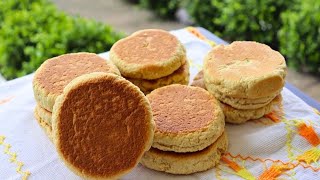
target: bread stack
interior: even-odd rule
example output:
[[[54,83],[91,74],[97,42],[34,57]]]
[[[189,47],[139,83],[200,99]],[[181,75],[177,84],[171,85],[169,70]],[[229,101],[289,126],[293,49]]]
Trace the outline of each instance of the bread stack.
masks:
[[[229,45],[221,45],[216,47],[209,52],[205,58],[203,72],[204,83],[208,91],[221,101],[223,111],[226,117],[226,122],[235,123],[242,123],[247,121],[247,120],[259,118],[268,113],[272,110],[272,105],[279,102],[281,100],[280,93],[285,83],[286,69],[286,63],[284,58],[279,52],[272,50],[269,46],[255,42],[245,41],[236,41]]]
[[[147,95],[151,106],[156,127],[152,148],[144,154],[141,163],[148,168],[174,174],[189,174],[197,172],[204,171],[213,167],[219,162],[222,153],[226,151],[228,144],[224,126],[225,128],[224,116],[218,101],[208,92],[200,88],[176,84],[158,88]]]
[[[71,53],[52,58],[45,61],[37,70],[34,76],[33,83],[34,96],[37,102],[37,105],[35,109],[35,116],[38,121],[42,127],[46,129],[46,132],[50,132],[52,129],[52,112],[55,101],[60,94],[62,94],[64,87],[75,78],[84,74],[95,72],[101,72],[112,73],[120,75],[119,71],[112,63],[108,62],[104,59],[95,54],[91,53]]]
[[[184,46],[180,43],[178,39],[167,31],[155,29],[144,30],[138,31],[127,37],[115,43],[110,50],[110,60],[117,66],[121,73],[121,75],[139,87],[141,91],[147,94],[153,90],[160,87],[172,84],[188,84],[189,78],[189,65],[186,58],[186,54]]]
[[[35,111],[35,118],[53,142],[60,157],[64,162],[74,173],[87,179],[116,179],[126,174],[136,166],[145,152],[150,149],[154,133],[154,123],[150,105],[147,99],[141,91],[135,85],[121,77],[119,72],[115,66],[95,54],[89,53],[76,53],[59,56],[45,61],[36,72],[34,77],[33,84],[34,93],[37,104]]]

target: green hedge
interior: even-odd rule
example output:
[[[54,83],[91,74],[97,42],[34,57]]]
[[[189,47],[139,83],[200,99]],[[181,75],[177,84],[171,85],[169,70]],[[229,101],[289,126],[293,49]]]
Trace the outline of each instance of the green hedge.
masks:
[[[99,53],[109,50],[114,42],[121,38],[122,34],[116,33],[108,26],[94,21],[81,18],[68,16],[64,13],[60,11],[52,4],[44,0],[24,0],[17,4],[15,0],[5,0],[0,3],[0,19],[3,19],[0,24],[0,73],[7,79],[11,79],[28,74],[36,70],[45,59],[66,53],[83,51]]]
[[[222,35],[226,38],[232,40],[254,40],[260,42],[265,43],[269,45],[273,48],[277,49],[279,45],[279,42],[277,37],[277,33],[281,26],[280,13],[287,9],[290,1],[282,0],[265,0],[261,1],[255,0],[225,0],[224,3],[216,3],[220,6],[216,7],[221,10],[221,14],[214,20],[214,24],[219,27],[223,27]],[[214,26],[211,28],[215,28]]]
[[[289,66],[302,70],[315,73],[320,73],[320,2],[311,0],[305,0],[296,4],[293,10],[284,12],[281,17],[282,19],[283,25],[279,33],[280,45],[280,51],[287,57]]]
[[[180,2],[184,0],[139,0],[140,5],[145,8],[147,8],[152,10],[159,16],[163,18],[170,19],[174,19],[175,17],[175,13],[180,6]]]
[[[206,28],[217,35],[218,36],[222,36],[221,32],[225,31],[224,30],[224,27],[217,24],[215,21],[220,15],[221,13],[221,8],[220,10],[221,5],[223,2],[222,1],[208,0],[187,0],[183,1],[182,6],[185,7],[192,18],[193,21],[197,23],[197,25],[201,26]]]
[[[252,40],[264,43],[269,45],[274,49],[278,50],[285,55],[289,66],[293,67],[300,70],[306,70],[309,72],[320,73],[320,1],[308,0],[303,1],[297,0],[293,0],[289,1],[285,0],[195,0],[167,0],[163,1],[149,0],[139,0],[154,5],[153,8],[157,13],[162,12],[161,17],[171,16],[180,7],[185,7],[196,24],[207,29],[226,40],[230,41],[239,40]],[[171,3],[175,6],[170,6]]]

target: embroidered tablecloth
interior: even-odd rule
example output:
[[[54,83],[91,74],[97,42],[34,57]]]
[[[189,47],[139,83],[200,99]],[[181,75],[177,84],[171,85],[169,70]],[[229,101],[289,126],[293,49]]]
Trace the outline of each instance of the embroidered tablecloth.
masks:
[[[263,118],[251,121],[241,125],[226,125],[226,130],[229,137],[229,150],[222,158],[219,165],[213,169],[207,171],[186,176],[179,176],[153,171],[139,165],[122,179],[156,180],[165,179],[179,179],[188,180],[199,179],[203,180],[220,179],[270,179],[274,178],[285,179],[320,179],[320,146],[320,113],[308,105],[287,89],[282,90],[283,102],[274,108],[273,112]],[[80,179],[69,170],[58,157],[53,145],[37,123],[33,116],[33,112],[36,103],[33,96],[32,83],[33,74],[1,84],[0,88],[0,179]],[[202,67],[202,62],[205,55],[215,43],[207,39],[193,28],[187,28],[171,32],[183,43],[187,50],[187,55],[190,62],[191,80]],[[108,53],[102,53],[102,57],[108,58]]]

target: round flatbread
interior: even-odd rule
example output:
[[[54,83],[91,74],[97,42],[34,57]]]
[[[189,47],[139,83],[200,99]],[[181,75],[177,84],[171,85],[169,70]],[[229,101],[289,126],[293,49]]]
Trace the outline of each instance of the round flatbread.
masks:
[[[140,90],[146,94],[148,94],[155,89],[172,84],[178,84],[187,85],[189,82],[189,64],[187,60],[186,63],[183,65],[177,70],[171,74],[167,76],[157,79],[151,80],[139,79],[129,78],[125,78],[140,88]]]
[[[39,105],[44,108],[51,112],[55,101],[57,97],[61,94],[65,86],[71,81],[75,78],[84,74],[95,72],[101,72],[112,73],[120,75],[119,71],[112,63],[107,61],[96,54],[90,53],[80,52],[82,53],[75,53],[67,54],[52,58],[47,60],[39,67],[35,73],[33,80],[33,84],[34,96]]]
[[[112,47],[110,51],[110,58],[119,69],[122,75],[126,77],[138,79],[145,79],[149,80],[161,78],[170,75],[184,64],[186,60],[186,53],[184,47],[175,36],[166,31],[157,29],[147,29],[138,31],[127,37],[115,43]]]
[[[35,111],[40,118],[49,125],[51,126],[52,122],[52,112],[50,112],[47,110],[43,108],[38,104],[37,104],[35,108]]]
[[[165,151],[184,152],[192,152],[202,150],[217,140],[217,139],[224,131],[225,122],[224,120],[224,116],[218,101],[209,93],[201,88],[175,84],[156,89],[147,95],[151,105],[155,122],[156,122],[156,130],[152,147]]]
[[[34,116],[40,126],[43,130],[50,140],[51,141],[53,142],[53,139],[52,128],[51,124],[49,124],[44,120],[40,117],[36,109],[35,108],[34,115]]]
[[[181,153],[172,152],[168,151],[162,151],[155,148],[151,148],[148,152],[145,153],[141,161],[141,164],[146,167],[155,170],[175,174],[189,174],[204,171],[213,168],[217,164],[218,164],[221,157],[223,153],[227,151],[228,145],[228,140],[225,131],[216,141],[208,147],[203,150],[195,152]]]
[[[246,98],[238,98],[227,96],[218,91],[214,90],[217,89],[214,84],[207,84],[212,91],[210,92],[221,101],[221,103],[226,105],[226,106],[230,105],[230,108],[235,109],[232,111],[239,115],[243,113],[244,112],[251,112],[249,113],[244,113],[247,114],[246,119],[251,116],[250,120],[254,117],[258,117],[259,119],[258,115],[262,114],[261,112],[266,112],[271,109],[270,108],[266,108],[275,98],[280,92],[279,93],[274,95],[261,98],[252,99]],[[207,90],[207,87],[205,86],[204,79],[203,71],[200,71],[195,77],[192,82],[191,86],[194,86],[202,88]],[[260,112],[261,113],[255,113],[258,111],[255,110],[260,109],[258,112]],[[252,114],[257,114],[253,116],[252,115]]]
[[[280,104],[282,99],[280,94],[268,104],[260,108],[254,109],[245,109],[247,110],[237,109],[232,107],[224,103],[221,103],[221,106],[223,111],[225,115],[225,121],[229,123],[238,124],[244,123],[250,120],[258,119],[271,112],[272,112],[274,106]]]
[[[284,57],[278,52],[272,49],[268,46],[260,43],[248,41],[236,41],[228,45],[221,45],[217,46],[210,51],[205,58],[203,72],[204,70],[204,81],[208,91],[214,94],[221,94],[233,98],[239,98],[256,99],[268,97],[272,97],[268,103],[280,92],[284,85],[286,73],[286,63]],[[218,95],[217,99],[221,99]]]
[[[140,90],[130,82],[119,76],[108,73],[91,73],[79,77],[71,81],[65,88],[62,94],[57,99],[53,109],[53,126],[54,140],[58,154],[69,168],[82,177],[96,179],[102,178],[115,179],[121,177],[135,167],[144,153],[151,147],[155,124],[152,118],[152,112],[148,100]]]

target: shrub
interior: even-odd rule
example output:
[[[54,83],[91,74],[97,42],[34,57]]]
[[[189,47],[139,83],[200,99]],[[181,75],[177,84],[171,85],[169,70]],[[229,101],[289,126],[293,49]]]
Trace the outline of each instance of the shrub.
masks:
[[[226,40],[253,40],[268,44],[276,49],[278,48],[277,33],[281,26],[280,13],[285,10],[290,2],[283,0],[266,0],[262,1],[252,0],[225,0],[221,1],[215,0],[199,0],[195,1],[190,1],[191,7],[195,6],[197,8],[188,8],[191,14],[199,25],[203,26],[211,31],[223,36]]]
[[[220,6],[221,7],[223,2],[222,1],[214,0],[185,0],[187,1],[183,1],[182,6],[185,7],[192,19],[196,24],[205,28],[209,30],[219,36],[221,36],[224,29],[223,27],[214,22],[220,16],[221,12]]]
[[[1,26],[1,22],[3,22],[5,16],[9,16],[10,14],[16,10],[30,10],[32,6],[33,2],[34,3],[44,4],[45,0],[18,0],[20,1],[14,0],[1,0],[0,3],[0,28]]]
[[[5,78],[11,79],[31,73],[39,67],[43,61],[51,57],[71,52],[77,52],[82,51],[99,53],[109,50],[114,42],[121,38],[123,36],[113,31],[110,27],[97,22],[77,17],[68,16],[62,12],[57,10],[55,6],[47,2],[45,6],[41,3],[34,1],[26,8],[22,6],[21,10],[14,10],[8,14],[10,15],[5,14],[3,22],[1,23],[0,36],[0,71]],[[9,6],[14,3],[4,3],[3,6]],[[16,0],[8,0],[5,2],[11,2]],[[1,7],[2,11],[5,8]]]
[[[159,16],[163,18],[172,19],[176,18],[175,17],[175,13],[179,7],[181,0],[140,0],[139,2],[142,7],[150,9],[154,11]]]
[[[298,69],[316,73],[320,73],[320,1],[305,0],[300,2],[296,4],[293,10],[284,12],[281,17],[283,25],[279,33],[280,45],[280,50],[287,58],[289,66],[291,66]]]

